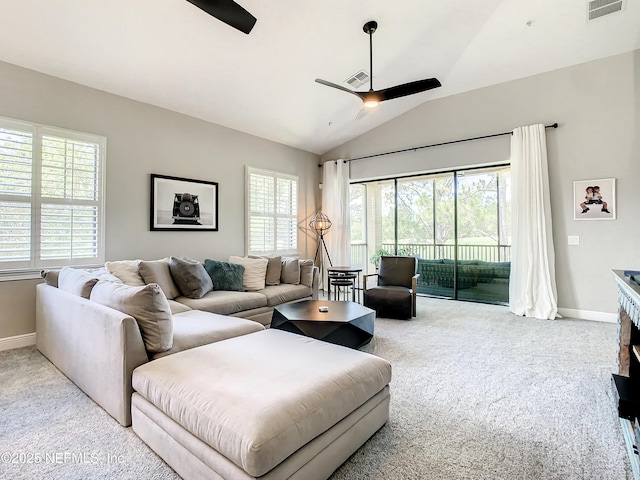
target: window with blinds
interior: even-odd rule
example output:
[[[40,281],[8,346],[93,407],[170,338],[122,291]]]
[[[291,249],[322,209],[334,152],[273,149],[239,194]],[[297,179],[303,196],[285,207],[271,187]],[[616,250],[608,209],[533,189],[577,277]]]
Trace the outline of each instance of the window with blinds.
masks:
[[[98,264],[104,262],[102,217],[104,197],[102,183],[106,138],[0,118],[0,275],[49,267]]]
[[[297,211],[298,177],[274,172],[247,167],[246,180],[247,204],[247,242],[249,254],[271,255],[290,254],[297,253]]]

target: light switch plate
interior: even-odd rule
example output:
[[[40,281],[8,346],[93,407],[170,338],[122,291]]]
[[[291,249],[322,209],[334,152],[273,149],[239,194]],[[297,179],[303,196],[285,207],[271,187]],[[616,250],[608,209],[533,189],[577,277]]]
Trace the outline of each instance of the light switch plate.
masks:
[[[579,245],[579,236],[568,236],[568,245]]]

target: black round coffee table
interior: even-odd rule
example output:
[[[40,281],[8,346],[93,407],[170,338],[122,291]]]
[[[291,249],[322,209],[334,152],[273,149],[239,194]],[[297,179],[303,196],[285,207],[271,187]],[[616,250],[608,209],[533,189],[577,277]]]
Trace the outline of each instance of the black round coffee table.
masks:
[[[325,341],[331,343],[353,348],[359,348],[368,343],[374,335],[375,311],[354,302],[345,301],[306,300],[299,302],[275,307],[272,318],[271,327]],[[320,307],[327,307],[328,311],[324,312],[320,311]]]

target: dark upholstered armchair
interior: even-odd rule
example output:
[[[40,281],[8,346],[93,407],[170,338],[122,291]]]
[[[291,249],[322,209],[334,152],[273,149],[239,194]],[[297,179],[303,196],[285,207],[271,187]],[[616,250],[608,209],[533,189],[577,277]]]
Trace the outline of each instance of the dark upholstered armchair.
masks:
[[[377,316],[390,318],[409,319],[416,316],[416,292],[418,275],[417,270],[418,263],[417,258],[404,256],[381,256],[380,260],[378,274],[365,275],[365,286],[368,277],[377,276],[377,286],[364,289],[364,305],[376,311]]]

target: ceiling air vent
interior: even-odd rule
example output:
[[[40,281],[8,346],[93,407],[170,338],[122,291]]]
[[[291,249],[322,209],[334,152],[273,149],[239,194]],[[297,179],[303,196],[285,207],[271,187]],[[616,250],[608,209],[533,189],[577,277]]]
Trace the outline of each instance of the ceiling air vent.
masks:
[[[356,89],[368,83],[370,76],[365,70],[361,70],[344,81],[348,84],[355,89]]]
[[[600,17],[616,12],[621,11],[623,7],[623,0],[593,0],[588,2],[588,16],[589,20],[593,20]]]

